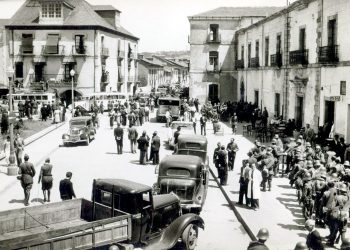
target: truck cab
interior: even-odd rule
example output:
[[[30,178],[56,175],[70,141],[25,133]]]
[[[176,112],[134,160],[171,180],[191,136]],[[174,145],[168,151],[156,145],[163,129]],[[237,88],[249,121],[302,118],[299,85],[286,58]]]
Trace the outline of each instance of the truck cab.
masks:
[[[173,193],[153,196],[151,187],[141,184],[126,180],[118,179],[98,179],[94,181],[92,199],[93,203],[94,219],[101,218],[107,216],[114,217],[114,211],[120,211],[131,214],[132,228],[130,243],[136,245],[141,244],[146,242],[150,249],[169,249],[167,248],[158,248],[160,244],[176,245],[180,236],[187,249],[194,249],[196,239],[191,239],[192,242],[186,242],[188,237],[183,235],[187,227],[191,224],[191,228],[195,225],[193,231],[186,233],[193,235],[198,235],[198,227],[204,227],[202,219],[193,214],[189,217],[182,215],[179,197]],[[179,223],[183,225],[169,230],[169,227],[175,227],[174,225]],[[169,237],[170,240],[164,242],[164,238]]]

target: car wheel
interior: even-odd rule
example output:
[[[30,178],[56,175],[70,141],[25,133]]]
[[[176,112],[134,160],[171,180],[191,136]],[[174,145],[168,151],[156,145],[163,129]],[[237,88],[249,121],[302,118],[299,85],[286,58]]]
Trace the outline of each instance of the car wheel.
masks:
[[[195,249],[197,243],[198,237],[198,228],[196,225],[192,224],[191,224],[186,227],[182,234],[182,241],[184,245],[186,250],[191,250]]]
[[[88,137],[85,143],[86,143],[87,147],[89,145],[90,141],[90,137]]]

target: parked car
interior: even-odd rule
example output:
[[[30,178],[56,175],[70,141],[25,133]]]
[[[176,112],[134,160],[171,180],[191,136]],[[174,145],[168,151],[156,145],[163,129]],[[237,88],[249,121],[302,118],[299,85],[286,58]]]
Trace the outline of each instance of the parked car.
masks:
[[[157,182],[154,186],[155,193],[164,194],[175,193],[180,199],[181,207],[183,213],[195,213],[199,214],[201,211],[205,202],[207,193],[209,179],[208,178],[208,169],[205,165],[200,157],[191,155],[171,155],[163,158],[156,170],[158,173],[158,178]]]
[[[121,249],[134,249],[134,246],[141,246],[144,250],[169,249],[180,244],[187,250],[195,249],[199,228],[204,229],[204,220],[196,214],[188,214],[182,215],[180,207],[179,199],[175,194],[153,195],[151,187],[130,181],[119,179],[98,179],[93,181],[92,201],[84,199],[77,199],[31,207],[0,212],[0,249],[12,250],[19,249],[41,249],[45,250],[64,249],[108,249],[111,245],[120,244]]]
[[[174,140],[174,134],[178,127],[181,127],[180,135],[186,134],[186,135],[190,134],[194,134],[194,131],[193,122],[175,121],[174,120],[171,124],[171,125],[168,130],[167,141],[168,145],[170,149],[173,149],[175,145]]]
[[[185,155],[194,155],[200,157],[205,165],[209,168],[209,158],[207,154],[207,148],[208,142],[206,136],[199,135],[193,134],[181,134],[178,138],[178,144],[176,154]]]
[[[88,116],[82,116],[80,117],[75,117],[70,120],[69,124],[70,128],[68,133],[62,135],[63,145],[67,146],[66,145],[74,143],[80,143],[82,142],[89,146],[90,141],[95,138],[96,133],[96,129],[93,124],[92,119],[92,117]]]

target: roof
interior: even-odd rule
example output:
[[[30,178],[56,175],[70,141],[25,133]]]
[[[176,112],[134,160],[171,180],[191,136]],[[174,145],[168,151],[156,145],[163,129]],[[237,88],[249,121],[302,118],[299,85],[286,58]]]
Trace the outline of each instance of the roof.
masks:
[[[121,13],[121,11],[120,11],[113,6],[111,5],[92,5],[92,8],[96,11],[115,11]]]
[[[202,160],[199,156],[189,155],[168,155],[162,159],[159,165],[160,170],[164,168],[180,168],[197,169],[197,167],[202,165]]]
[[[121,179],[96,179],[95,181],[95,185],[99,188],[103,189],[104,190],[112,192],[114,189],[114,192],[122,194],[129,194],[140,193],[145,192],[151,190],[151,187],[150,187],[146,185],[127,180]]]
[[[147,59],[139,59],[139,63],[146,65],[144,66],[159,67],[163,67],[164,65],[158,63],[153,61],[151,61]]]
[[[99,27],[110,32],[115,33],[120,33],[126,35],[131,38],[138,40],[134,35],[122,27],[115,27],[110,24],[99,15],[95,12],[94,7],[84,0],[64,0],[65,5],[72,9],[70,13],[66,17],[61,25],[57,25],[59,29],[67,28],[71,29],[72,27],[76,28],[77,26],[92,29],[92,27]],[[40,11],[40,5],[34,0],[27,0],[17,11],[10,20],[7,27],[14,27],[18,26],[23,27],[43,27],[48,26],[51,28],[56,25],[50,24],[40,24],[38,23]]]
[[[207,17],[265,17],[270,15],[282,9],[284,7],[220,7],[215,9],[205,12],[191,16],[190,18]]]
[[[8,24],[10,20],[11,19],[0,19],[0,26],[4,26]]]
[[[180,134],[178,138],[178,142],[180,143],[181,142],[185,142],[202,143],[207,143],[207,139],[206,136],[198,135],[194,134],[190,134],[182,135]]]

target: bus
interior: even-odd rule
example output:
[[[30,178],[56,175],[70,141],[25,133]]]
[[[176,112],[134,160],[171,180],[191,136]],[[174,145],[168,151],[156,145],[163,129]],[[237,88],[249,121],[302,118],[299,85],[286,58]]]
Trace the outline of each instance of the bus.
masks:
[[[171,117],[175,120],[179,118],[180,112],[180,108],[181,102],[180,98],[176,97],[159,97],[158,100],[158,108],[156,117],[157,121],[165,120],[165,115],[167,110],[171,111],[170,112]]]
[[[75,107],[80,106],[81,106],[87,110],[90,110],[91,105],[95,103],[99,108],[100,105],[102,101],[104,109],[105,110],[109,109],[108,108],[108,102],[111,101],[115,104],[119,101],[123,104],[125,101],[129,99],[129,95],[127,94],[116,92],[100,92],[98,93],[93,93],[82,96],[76,101],[74,102],[75,106]]]
[[[20,101],[24,104],[26,101],[27,100],[32,100],[45,104],[51,104],[56,101],[56,97],[55,93],[43,92],[31,92],[27,93],[16,93],[12,94],[13,102],[14,112],[18,112],[18,104]],[[6,97],[7,101],[9,98],[9,94],[7,94]]]

